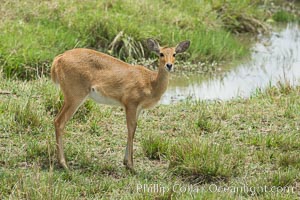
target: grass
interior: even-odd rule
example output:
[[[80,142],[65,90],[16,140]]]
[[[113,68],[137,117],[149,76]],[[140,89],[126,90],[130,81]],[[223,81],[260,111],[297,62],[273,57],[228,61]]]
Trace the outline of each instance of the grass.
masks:
[[[85,102],[68,125],[64,139],[66,156],[72,171],[66,172],[57,165],[53,119],[62,103],[61,95],[48,78],[24,82],[1,78],[0,86],[12,93],[0,96],[0,153],[0,198],[23,199],[97,199],[103,198],[140,199],[167,199],[171,198],[224,199],[242,198],[273,199],[297,199],[299,194],[300,170],[299,142],[300,88],[287,87],[282,84],[278,87],[271,87],[264,92],[258,92],[249,99],[238,99],[225,102],[184,102],[173,105],[156,107],[141,114],[134,144],[134,158],[137,174],[129,173],[122,164],[126,141],[126,128],[124,112],[121,108],[98,105],[91,101]],[[163,192],[156,192],[150,187],[156,184],[170,190]],[[138,192],[137,185],[145,185],[149,188]],[[229,189],[238,191],[229,193]],[[245,185],[249,190],[242,189]]]
[[[215,141],[211,141],[207,139],[194,138],[186,141],[184,140],[176,142],[171,148],[171,151],[169,157],[170,163],[170,167],[173,171],[174,175],[182,176],[184,180],[194,184],[200,184],[216,182],[221,181],[228,181],[229,178],[236,176],[239,172],[239,163],[244,162],[243,156],[243,152],[236,152],[236,149],[233,149],[232,145],[228,144],[219,144]]]
[[[75,0],[32,1],[34,0],[22,1],[18,0],[14,1],[5,0],[1,3],[0,42],[0,65],[3,69],[3,74],[7,77],[15,77],[29,80],[40,77],[49,72],[50,64],[55,56],[69,49],[80,47],[85,47],[99,50],[113,55],[127,61],[132,62],[137,59],[152,57],[145,47],[145,39],[151,37],[157,39],[164,45],[175,45],[182,40],[190,39],[192,43],[189,51],[184,57],[195,63],[207,61],[212,62],[229,61],[243,57],[248,54],[249,46],[239,40],[233,33],[248,32],[256,33],[258,29],[265,29],[264,20],[266,16],[264,10],[260,8],[260,1],[253,2],[249,0],[237,1],[230,0],[225,2],[220,0],[214,1],[177,0],[176,2],[160,1],[121,1],[117,0],[103,1],[90,1],[86,2]]]
[[[297,16],[294,14],[290,12],[284,10],[281,10],[277,11],[275,14],[274,12],[273,18],[275,21],[280,22],[286,22],[297,21]]]
[[[272,19],[276,21],[277,22],[285,22],[283,23],[292,22],[299,22],[300,16],[300,12],[298,11],[299,1],[292,1],[294,2],[286,1],[281,1],[280,3],[280,0],[276,2],[273,4],[271,9],[273,14],[272,15]]]

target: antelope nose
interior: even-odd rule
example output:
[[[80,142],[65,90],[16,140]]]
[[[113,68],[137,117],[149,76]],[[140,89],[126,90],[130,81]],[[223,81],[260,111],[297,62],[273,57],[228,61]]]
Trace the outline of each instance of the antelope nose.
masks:
[[[169,70],[171,70],[172,66],[172,64],[171,63],[167,63],[166,66],[168,69]]]

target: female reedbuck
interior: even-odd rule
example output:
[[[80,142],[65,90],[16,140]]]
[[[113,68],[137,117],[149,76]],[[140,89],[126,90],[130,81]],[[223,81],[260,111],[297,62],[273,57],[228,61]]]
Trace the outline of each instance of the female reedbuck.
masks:
[[[51,70],[51,76],[53,81],[60,85],[64,98],[64,103],[62,108],[54,121],[56,136],[58,159],[61,166],[68,169],[64,156],[62,139],[63,131],[67,122],[73,115],[82,103],[89,97],[97,102],[102,104],[119,105],[125,108],[128,133],[127,143],[124,160],[124,164],[129,169],[133,169],[133,140],[137,124],[138,117],[141,110],[154,106],[160,99],[167,88],[168,82],[168,73],[172,70],[174,63],[176,54],[186,51],[191,43],[188,41],[180,42],[176,47],[166,48],[162,48],[154,39],[148,39],[147,44],[150,50],[155,52],[159,57],[159,65],[158,72],[151,71],[142,66],[133,66],[108,55],[93,50],[85,49],[75,49],[67,51],[54,59]]]

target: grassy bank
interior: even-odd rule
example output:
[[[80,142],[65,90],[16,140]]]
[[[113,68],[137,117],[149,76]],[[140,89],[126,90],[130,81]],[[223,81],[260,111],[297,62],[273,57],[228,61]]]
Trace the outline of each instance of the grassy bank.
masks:
[[[55,152],[55,141],[53,121],[61,102],[58,91],[48,79],[43,79],[27,82],[0,79],[0,88],[5,88],[12,93],[0,95],[0,197],[15,199],[93,199],[97,198],[132,199],[152,198],[165,199],[172,197],[184,198],[193,197],[200,199],[229,199],[247,197],[254,197],[258,199],[297,199],[300,194],[300,153],[299,131],[300,111],[300,87],[292,88],[282,85],[278,88],[270,88],[264,93],[257,92],[248,100],[239,99],[226,102],[203,102],[193,103],[189,102],[166,106],[159,106],[142,114],[139,121],[134,146],[135,152],[134,157],[137,174],[131,174],[123,168],[122,161],[126,140],[126,129],[124,112],[120,108],[97,105],[90,101],[84,104],[68,125],[65,137],[65,152],[71,169],[69,173],[58,167]],[[154,189],[144,190],[138,189],[143,183],[150,187],[155,184],[170,190],[163,194],[163,189],[156,193]],[[232,192],[233,188],[240,188],[245,185],[249,189]],[[222,190],[229,187],[231,192]],[[187,188],[193,188],[190,193]],[[216,191],[217,186],[221,191]]]
[[[77,47],[88,47],[109,53],[122,59],[130,61],[144,57],[149,58],[149,53],[145,48],[145,39],[151,37],[158,39],[164,45],[174,45],[181,40],[190,39],[193,43],[185,58],[196,63],[200,61],[216,62],[232,60],[245,56],[248,52],[248,46],[238,40],[236,33],[250,32],[255,33],[266,30],[264,22],[269,16],[265,11],[265,7],[261,1],[252,1],[248,0],[238,1],[197,1],[193,0],[161,1],[133,1],[129,0],[123,1],[114,0],[108,1],[85,1],[69,0],[37,1],[33,0],[21,1],[9,1],[5,0],[1,2],[0,43],[0,65],[3,69],[5,77],[17,77],[29,79],[38,77],[49,70],[50,64],[55,56],[69,49]]]

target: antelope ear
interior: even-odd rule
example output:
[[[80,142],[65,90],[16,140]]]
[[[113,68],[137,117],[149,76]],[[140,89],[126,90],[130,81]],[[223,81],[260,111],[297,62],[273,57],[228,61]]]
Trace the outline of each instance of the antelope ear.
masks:
[[[160,54],[160,47],[158,42],[150,38],[148,39],[147,40],[147,45],[149,49],[150,50],[154,52],[158,55]]]
[[[180,43],[176,46],[175,52],[178,53],[182,53],[186,51],[189,47],[190,45],[190,41],[188,40],[186,41],[184,41]]]

